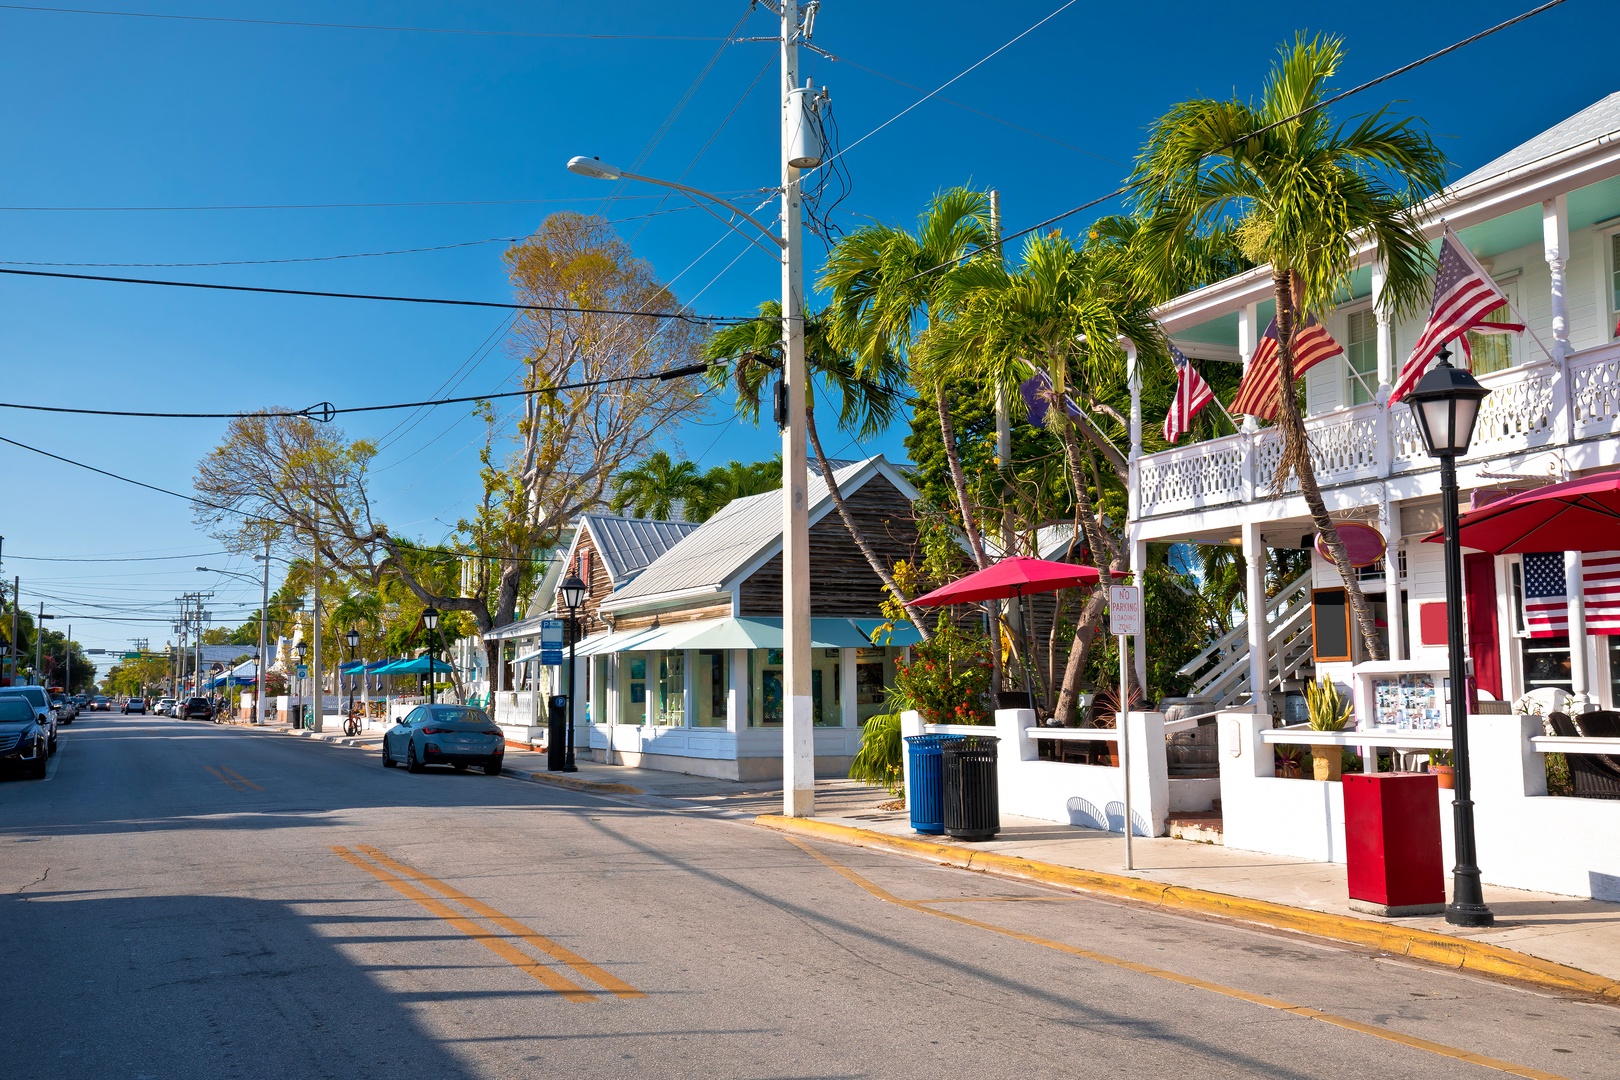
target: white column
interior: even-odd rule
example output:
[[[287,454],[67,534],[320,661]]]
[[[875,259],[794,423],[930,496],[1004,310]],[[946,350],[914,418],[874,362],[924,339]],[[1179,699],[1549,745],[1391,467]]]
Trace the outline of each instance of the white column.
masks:
[[[1258,305],[1250,303],[1242,307],[1239,312],[1239,349],[1245,375],[1257,347],[1260,329],[1257,324],[1258,314]],[[1246,416],[1241,430],[1251,433],[1258,430],[1258,423],[1254,417]]]
[[[1575,699],[1572,703],[1572,710],[1583,711],[1591,698],[1591,686],[1587,631],[1584,608],[1584,583],[1581,556],[1580,552],[1565,552],[1565,572],[1571,665],[1572,695]]]
[[[1246,522],[1242,527],[1242,545],[1246,563],[1246,602],[1248,622],[1249,668],[1251,695],[1251,706],[1255,711],[1269,714],[1269,660],[1267,642],[1265,573],[1266,575],[1266,549],[1261,537],[1260,526],[1258,522]]]
[[[698,696],[696,686],[697,668],[695,664],[696,653],[692,650],[683,650],[683,725],[689,729],[694,726],[698,713]]]
[[[1375,397],[1380,404],[1386,404],[1392,390],[1393,376],[1393,348],[1391,315],[1382,297],[1387,279],[1387,270],[1381,258],[1371,264],[1373,309],[1376,325],[1376,345],[1378,386]]]
[[[845,728],[855,728],[859,726],[856,687],[856,649],[841,649],[839,657],[842,723]]]
[[[1401,536],[1401,510],[1398,500],[1388,499],[1387,494],[1380,508],[1380,529],[1386,542],[1385,565],[1386,615],[1389,625],[1389,637],[1388,660],[1406,660],[1400,630],[1404,617],[1401,602],[1401,588],[1399,576],[1399,547]]]
[[[1570,249],[1567,196],[1560,195],[1542,203],[1544,242],[1544,256],[1550,271],[1552,335],[1554,339],[1552,350],[1561,364],[1570,352],[1566,270]]]
[[[743,649],[734,649],[728,651],[728,659],[731,666],[730,690],[728,694],[727,729],[735,734],[748,728],[748,711],[750,707],[748,684],[750,652]]]

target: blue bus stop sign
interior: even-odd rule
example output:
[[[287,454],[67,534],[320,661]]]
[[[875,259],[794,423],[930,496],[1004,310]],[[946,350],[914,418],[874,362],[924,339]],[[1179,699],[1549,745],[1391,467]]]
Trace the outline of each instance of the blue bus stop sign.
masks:
[[[564,621],[560,619],[544,619],[541,624],[541,654],[540,661],[543,665],[556,666],[563,664]]]

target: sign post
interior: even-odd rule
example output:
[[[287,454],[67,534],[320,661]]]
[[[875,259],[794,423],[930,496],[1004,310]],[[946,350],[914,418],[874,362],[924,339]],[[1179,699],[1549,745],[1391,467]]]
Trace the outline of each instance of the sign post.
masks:
[[[1110,631],[1115,635],[1118,643],[1120,663],[1120,682],[1118,723],[1118,758],[1123,780],[1125,866],[1127,870],[1134,870],[1132,846],[1133,820],[1132,816],[1128,726],[1129,708],[1128,683],[1130,637],[1142,633],[1142,604],[1140,588],[1135,586],[1110,586]]]
[[[561,666],[563,662],[564,629],[565,623],[563,619],[543,619],[541,625],[540,645],[541,651],[540,664],[547,666]]]

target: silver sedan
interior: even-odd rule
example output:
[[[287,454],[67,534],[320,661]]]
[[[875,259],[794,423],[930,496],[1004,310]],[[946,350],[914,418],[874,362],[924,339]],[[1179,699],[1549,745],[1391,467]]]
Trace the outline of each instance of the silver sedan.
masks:
[[[487,775],[500,775],[505,745],[503,732],[479,708],[448,704],[418,706],[384,734],[382,749],[382,765],[392,768],[403,762],[411,773],[419,773],[428,765],[448,765],[460,772],[470,765],[479,765]]]

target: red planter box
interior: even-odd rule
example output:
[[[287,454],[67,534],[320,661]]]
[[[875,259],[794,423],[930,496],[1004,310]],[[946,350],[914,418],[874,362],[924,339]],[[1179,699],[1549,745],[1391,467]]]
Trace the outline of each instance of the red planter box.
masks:
[[[1351,775],[1343,777],[1348,889],[1351,908],[1384,916],[1435,914],[1444,911],[1445,891],[1437,777],[1426,774]]]

